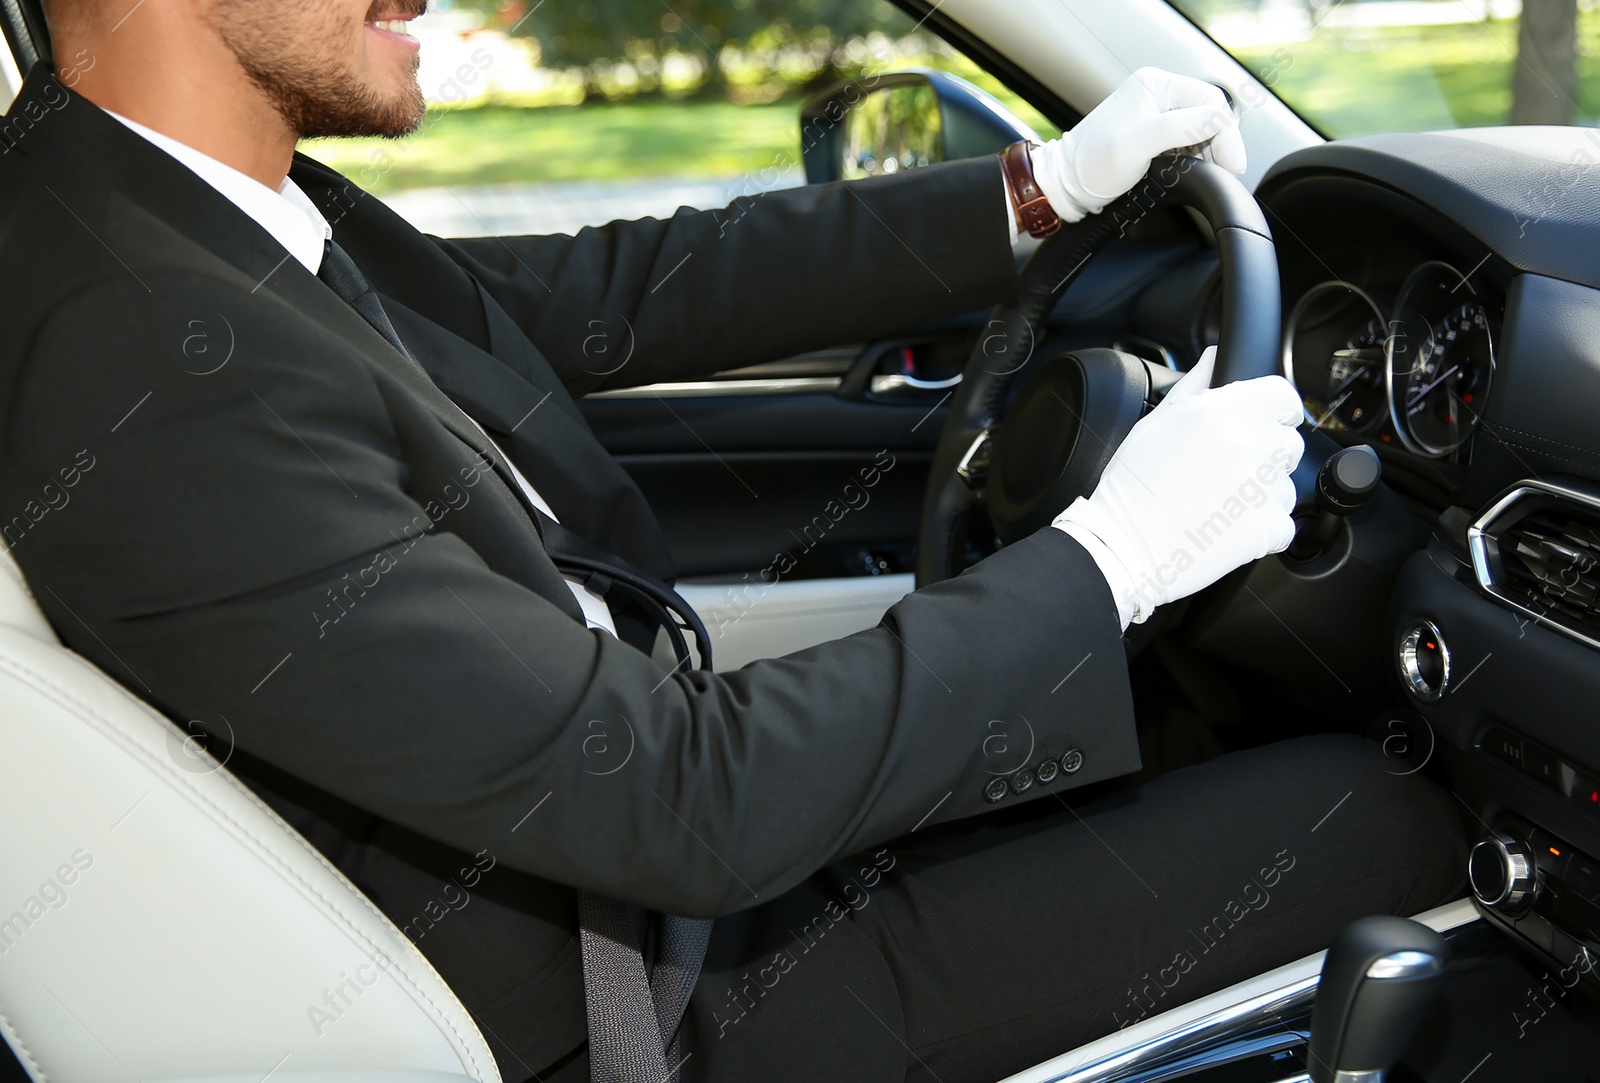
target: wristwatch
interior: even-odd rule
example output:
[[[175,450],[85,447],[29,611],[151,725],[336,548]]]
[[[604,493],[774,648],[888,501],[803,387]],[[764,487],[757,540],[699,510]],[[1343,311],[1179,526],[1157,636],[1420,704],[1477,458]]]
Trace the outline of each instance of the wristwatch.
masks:
[[[1026,232],[1037,238],[1048,238],[1060,229],[1062,220],[1037,184],[1034,175],[1029,142],[1019,141],[1008,146],[1000,155],[1003,169],[1018,216]]]

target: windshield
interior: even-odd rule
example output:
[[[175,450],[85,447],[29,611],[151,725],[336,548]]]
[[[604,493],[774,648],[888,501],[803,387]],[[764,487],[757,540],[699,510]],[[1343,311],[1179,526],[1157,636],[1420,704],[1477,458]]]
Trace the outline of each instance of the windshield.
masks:
[[[1569,0],[1170,0],[1186,15],[1313,125],[1332,139],[1381,132],[1430,130],[1518,123],[1549,124],[1594,123],[1600,104],[1600,15],[1594,3]]]

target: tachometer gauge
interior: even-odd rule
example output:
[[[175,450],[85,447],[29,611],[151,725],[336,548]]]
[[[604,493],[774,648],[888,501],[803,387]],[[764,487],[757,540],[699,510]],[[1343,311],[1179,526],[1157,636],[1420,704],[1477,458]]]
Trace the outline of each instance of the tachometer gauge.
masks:
[[[1425,452],[1442,456],[1461,446],[1475,424],[1493,367],[1493,342],[1486,310],[1480,302],[1468,302],[1449,313],[1432,327],[1415,365],[1397,391],[1402,397],[1399,405],[1405,419],[1405,433]]]
[[[1462,446],[1471,434],[1484,405],[1494,367],[1494,335],[1490,316],[1466,277],[1447,264],[1432,261],[1417,268],[1402,289],[1392,333],[1386,343],[1392,419],[1403,443],[1414,452],[1436,457],[1447,456]]]
[[[1384,344],[1387,332],[1386,316],[1369,295],[1353,284],[1333,279],[1313,287],[1302,296],[1291,311],[1285,326],[1283,349],[1284,372],[1301,393],[1307,418],[1317,427],[1366,433],[1385,417],[1387,398]]]

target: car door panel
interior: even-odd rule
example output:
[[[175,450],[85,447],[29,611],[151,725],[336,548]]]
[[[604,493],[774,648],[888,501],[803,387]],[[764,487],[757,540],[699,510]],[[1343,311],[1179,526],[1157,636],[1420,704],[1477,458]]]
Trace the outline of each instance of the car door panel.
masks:
[[[784,580],[909,571],[929,465],[953,390],[949,384],[986,331],[987,309],[860,345],[849,345],[723,373],[712,379],[603,392],[584,399],[580,406],[599,438],[633,476],[659,515],[683,578],[754,576],[787,551],[795,561]],[[1170,320],[1135,319],[1141,298],[1165,277],[1190,277],[1210,257],[1194,239],[1119,242],[1098,256],[1068,288],[1053,312],[1036,356],[1119,342],[1134,352],[1192,355],[1193,343],[1171,331],[1193,315],[1173,312]],[[1147,342],[1138,323],[1154,324]]]

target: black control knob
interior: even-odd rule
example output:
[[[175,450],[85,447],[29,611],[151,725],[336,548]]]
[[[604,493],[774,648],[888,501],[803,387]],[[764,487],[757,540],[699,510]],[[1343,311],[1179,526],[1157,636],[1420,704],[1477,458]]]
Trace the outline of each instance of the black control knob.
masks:
[[[1450,958],[1448,945],[1440,934],[1415,921],[1389,916],[1373,916],[1350,923],[1334,940],[1325,959],[1313,1009],[1308,1055],[1311,1083],[1379,1083],[1404,1054],[1424,1016],[1441,993]]]
[[[1469,879],[1475,896],[1482,905],[1513,914],[1528,905],[1537,893],[1538,886],[1533,854],[1528,845],[1514,836],[1496,831],[1476,843],[1469,856]]]
[[[1319,506],[1342,515],[1348,515],[1366,506],[1375,494],[1381,479],[1381,462],[1373,448],[1368,445],[1357,445],[1339,450],[1325,462],[1318,475],[1317,484]]]
[[[1318,471],[1315,486],[1315,511],[1299,520],[1296,536],[1287,551],[1288,556],[1297,560],[1309,560],[1327,549],[1337,534],[1343,519],[1367,506],[1377,493],[1382,474],[1381,463],[1375,451],[1367,444],[1339,449],[1329,457]]]

